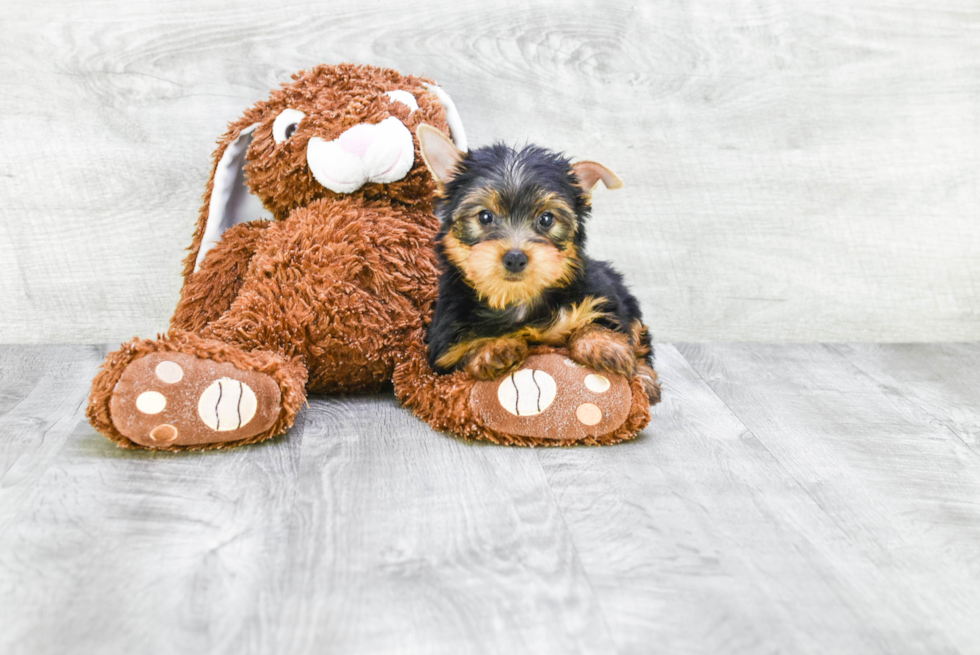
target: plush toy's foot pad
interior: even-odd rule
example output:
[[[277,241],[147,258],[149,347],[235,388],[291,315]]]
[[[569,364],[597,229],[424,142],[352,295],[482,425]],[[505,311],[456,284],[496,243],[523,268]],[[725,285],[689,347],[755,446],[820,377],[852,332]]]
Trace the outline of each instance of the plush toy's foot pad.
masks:
[[[519,370],[499,380],[475,383],[469,400],[474,411],[490,429],[503,433],[550,440],[578,440],[607,434],[620,427],[629,416],[632,400],[632,391],[625,377],[613,374],[598,374],[559,354],[545,354],[530,356]]]
[[[273,377],[264,373],[240,370],[230,363],[220,363],[180,352],[153,352],[132,362],[125,370],[114,388],[110,402],[112,421],[118,431],[139,445],[151,448],[214,443],[248,439],[272,427],[280,413],[281,395],[279,387]]]

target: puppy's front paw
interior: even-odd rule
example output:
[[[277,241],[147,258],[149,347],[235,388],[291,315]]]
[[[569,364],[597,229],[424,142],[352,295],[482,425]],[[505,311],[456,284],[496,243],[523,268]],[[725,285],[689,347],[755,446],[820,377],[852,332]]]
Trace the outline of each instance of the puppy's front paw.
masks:
[[[579,331],[572,336],[569,345],[570,356],[574,360],[592,369],[619,374],[631,379],[636,371],[636,356],[627,336],[600,326],[592,325]]]
[[[470,354],[464,366],[464,370],[472,377],[479,380],[493,380],[501,377],[523,363],[527,356],[528,349],[527,344],[524,340],[515,338],[500,338],[488,342],[480,346]]]

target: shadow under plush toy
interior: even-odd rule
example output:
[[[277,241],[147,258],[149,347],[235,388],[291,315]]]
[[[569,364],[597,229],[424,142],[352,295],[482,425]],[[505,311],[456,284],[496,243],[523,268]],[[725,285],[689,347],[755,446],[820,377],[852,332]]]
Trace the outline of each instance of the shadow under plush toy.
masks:
[[[560,348],[536,346],[522,368],[501,381],[479,382],[461,372],[439,376],[428,365],[424,337],[437,291],[438,266],[432,243],[440,225],[432,210],[433,181],[420,156],[414,129],[424,122],[451,136],[459,150],[466,150],[464,131],[450,97],[430,80],[371,66],[319,66],[299,74],[233,123],[217,149],[198,224],[185,266],[182,293],[167,334],[155,340],[134,339],[109,355],[94,380],[87,414],[93,426],[121,446],[173,450],[219,448],[261,441],[289,430],[309,392],[336,393],[374,391],[391,379],[398,399],[434,427],[464,437],[518,445],[610,444],[634,437],[649,421],[649,402],[641,381],[608,374],[604,385],[586,384],[592,372],[573,363]]]

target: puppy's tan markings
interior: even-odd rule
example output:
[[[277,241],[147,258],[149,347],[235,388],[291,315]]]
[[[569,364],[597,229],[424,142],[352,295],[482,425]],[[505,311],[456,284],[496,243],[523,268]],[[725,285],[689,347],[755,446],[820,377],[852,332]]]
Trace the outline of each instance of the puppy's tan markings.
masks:
[[[502,377],[523,363],[527,356],[528,347],[526,340],[510,337],[484,339],[479,345],[475,345],[469,349],[469,353],[464,365],[465,371],[472,377],[479,380],[492,380]]]
[[[460,202],[457,210],[454,214],[454,220],[467,219],[476,220],[478,213],[483,209],[488,209],[497,216],[503,216],[507,211],[500,191],[492,187],[482,186],[469,191]]]
[[[528,265],[519,278],[514,280],[507,279],[501,262],[504,255],[513,245],[502,240],[484,241],[472,247],[466,247],[454,236],[447,234],[443,241],[446,255],[456,267],[463,272],[465,281],[476,291],[479,299],[493,309],[503,309],[518,303],[532,304],[546,289],[563,287],[573,280],[579,264],[576,251],[572,245],[562,253],[549,243],[526,243],[524,249],[528,257]]]
[[[657,404],[661,399],[661,387],[658,379],[658,375],[654,369],[644,362],[640,362],[637,367],[637,373],[643,385],[644,390],[648,398],[651,405]]]
[[[634,346],[635,353],[638,360],[646,357],[650,351],[650,347],[645,343],[648,343],[647,336],[648,328],[639,320],[634,320],[630,326],[630,339]]]
[[[560,309],[558,314],[552,322],[540,331],[533,340],[550,345],[564,345],[573,333],[580,331],[606,315],[598,309],[606,302],[604,298],[596,298],[592,296],[586,296],[582,302],[573,304],[569,307]]]
[[[574,360],[596,370],[619,374],[629,378],[635,374],[637,363],[634,349],[627,335],[594,324],[581,329],[571,336],[569,343],[570,356]]]
[[[571,335],[582,330],[605,314],[598,309],[606,299],[588,296],[581,303],[573,304],[568,308],[562,308],[553,321],[543,327],[528,325],[501,337],[483,337],[464,340],[448,348],[437,361],[437,365],[443,368],[450,368],[465,360],[469,360],[467,367],[480,357],[480,353],[491,356],[495,348],[506,352],[510,346],[504,345],[494,346],[495,342],[520,342],[523,346],[523,354],[518,363],[525,358],[528,343],[537,343],[564,347]]]
[[[479,368],[495,368],[490,365],[495,359],[502,375],[505,367],[502,366],[505,361],[515,365],[520,363],[526,355],[527,347],[526,328],[498,337],[478,337],[466,339],[455,344],[446,350],[435,363],[439,366],[446,369],[451,368],[462,362],[469,369],[470,364]],[[523,355],[516,362],[514,358],[523,351]],[[479,379],[494,379],[485,377]],[[508,353],[513,356],[507,357]]]
[[[661,399],[661,387],[657,373],[645,360],[650,351],[647,336],[648,328],[639,320],[635,320],[630,326],[630,338],[634,348],[634,353],[638,363],[636,373],[642,383],[647,396],[651,405],[659,403]]]
[[[555,193],[550,192],[542,195],[536,200],[534,213],[537,217],[546,212],[551,212],[556,218],[555,224],[548,233],[549,239],[557,243],[565,243],[571,240],[578,231],[579,225],[575,217],[575,209],[559,195]]]
[[[463,270],[463,266],[469,257],[471,248],[462,242],[451,232],[445,234],[442,240],[442,246],[447,257],[457,269]]]

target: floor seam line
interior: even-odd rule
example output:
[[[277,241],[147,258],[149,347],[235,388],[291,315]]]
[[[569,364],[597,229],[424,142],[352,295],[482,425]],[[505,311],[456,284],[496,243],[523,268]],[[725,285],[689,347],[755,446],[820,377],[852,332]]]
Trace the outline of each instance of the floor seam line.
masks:
[[[839,522],[810,491],[772,452],[767,445],[746,423],[742,418],[717,392],[694,365],[678,348],[674,348],[682,359],[713,395],[738,422],[743,429],[754,438],[766,451],[777,466],[810,500],[823,516],[827,518],[842,538],[865,560],[877,571],[882,571],[859,545],[853,542],[850,535]],[[865,617],[850,603],[848,598],[842,596],[834,586],[828,585],[834,594],[846,605],[855,619],[860,620]]]
[[[814,503],[834,524],[842,534],[847,535],[840,524],[828,513],[823,506],[810,492],[795,475],[793,475],[770,449],[767,444],[763,441],[729,405],[716,391],[695,366],[679,350],[675,348],[691,369],[707,387],[713,395],[739,423],[746,432],[756,439],[782,471],[800,487]]]
[[[571,532],[563,509],[558,501],[550,479],[545,470],[540,458],[540,449],[534,449],[534,457],[545,480],[549,495],[557,511],[575,554],[586,581],[594,599],[599,608],[603,624],[609,637],[609,643],[617,654],[621,653],[608,620],[606,610],[602,603],[593,583],[591,575],[586,569],[581,556],[581,552]]]
[[[961,435],[944,420],[936,415],[926,407],[904,393],[900,393],[902,399],[911,405],[919,409],[947,430],[953,437],[959,441],[972,453],[980,458],[980,453],[970,444],[963,439]],[[823,344],[844,359],[860,373],[870,380],[880,388],[886,386],[849,357],[838,349],[834,344]]]

